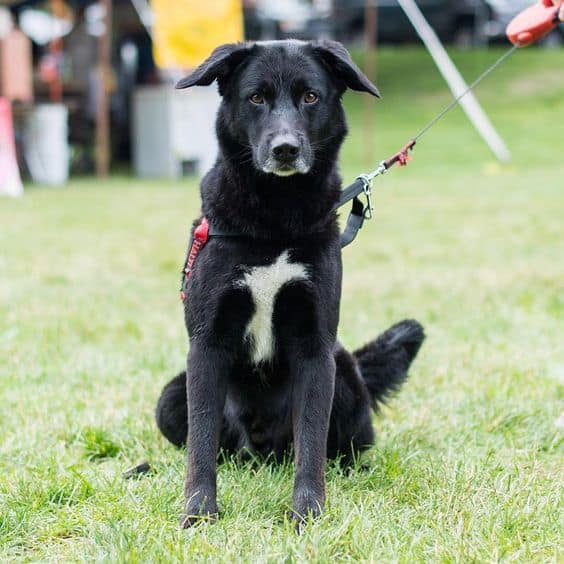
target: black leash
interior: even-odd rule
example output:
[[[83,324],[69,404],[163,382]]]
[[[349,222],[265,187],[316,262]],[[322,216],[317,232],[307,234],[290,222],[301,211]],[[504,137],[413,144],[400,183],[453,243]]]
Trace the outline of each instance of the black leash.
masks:
[[[363,176],[357,178],[354,183],[349,186],[343,191],[340,199],[335,205],[331,211],[336,211],[352,199],[352,207],[347,220],[346,226],[340,237],[341,248],[343,248],[351,243],[356,237],[363,224],[365,219],[371,219],[373,210],[370,192],[370,181]],[[250,237],[246,234],[241,232],[222,230],[210,223],[208,237],[229,238],[241,238]],[[359,197],[363,192],[368,200],[365,206]]]
[[[374,177],[382,173],[379,166],[377,174],[365,175],[361,175],[350,185],[342,191],[339,199],[333,207],[331,211],[336,211],[345,204],[352,200],[352,207],[348,217],[346,225],[341,237],[341,248],[345,247],[353,241],[356,237],[363,224],[365,219],[371,219],[373,210],[371,195],[371,184]],[[210,223],[207,234],[208,238],[214,237],[223,238],[244,238],[249,236],[245,233],[229,230],[223,230]],[[363,204],[359,196],[364,193],[367,203]]]
[[[333,211],[337,210],[348,202],[352,200],[352,207],[348,217],[346,225],[341,237],[341,249],[353,242],[362,227],[365,219],[371,219],[373,216],[373,208],[371,194],[373,180],[377,177],[387,172],[394,164],[399,163],[400,166],[405,166],[410,159],[408,152],[413,149],[416,143],[415,138],[409,142],[399,151],[389,158],[381,162],[375,170],[370,173],[361,175],[350,185],[342,191],[339,200],[334,206]],[[359,197],[364,194],[367,204],[363,204]]]
[[[349,186],[343,190],[339,202],[335,205],[334,211],[352,199],[353,203],[345,229],[341,236],[341,247],[343,248],[352,242],[356,237],[363,224],[365,219],[371,219],[373,215],[371,196],[372,183],[375,178],[387,172],[394,164],[399,163],[401,167],[406,165],[410,159],[408,152],[412,150],[418,140],[430,129],[455,107],[457,106],[461,99],[474,89],[479,83],[503,62],[517,49],[517,44],[510,48],[468,86],[461,94],[456,97],[418,132],[401,150],[388,159],[381,162],[373,172],[361,175]],[[366,198],[366,203],[364,206],[358,197],[364,192]]]

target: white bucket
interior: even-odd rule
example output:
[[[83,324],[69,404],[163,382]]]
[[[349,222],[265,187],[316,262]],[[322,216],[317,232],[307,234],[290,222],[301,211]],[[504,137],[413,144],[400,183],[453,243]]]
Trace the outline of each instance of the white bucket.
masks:
[[[51,186],[62,186],[67,182],[69,173],[69,158],[70,154],[68,140],[68,109],[62,104],[43,104],[35,106],[28,117],[24,137],[25,157],[32,179],[38,183]]]
[[[13,197],[21,196],[23,192],[23,188],[17,164],[15,144],[12,118],[11,105],[7,99],[0,97],[0,195],[5,195]]]

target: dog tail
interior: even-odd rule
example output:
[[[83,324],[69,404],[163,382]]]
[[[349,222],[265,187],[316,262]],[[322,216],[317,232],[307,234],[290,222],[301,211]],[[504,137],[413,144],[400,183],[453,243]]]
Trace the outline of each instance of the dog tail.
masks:
[[[157,424],[162,433],[170,442],[178,447],[182,446],[186,443],[188,426],[187,419],[188,415],[187,406],[186,371],[180,373],[164,387],[158,401],[155,414]]]
[[[361,372],[371,396],[373,408],[377,410],[380,404],[385,403],[388,398],[398,391],[407,378],[409,367],[416,356],[425,338],[424,330],[421,324],[415,320],[404,320],[394,325],[378,337],[353,353],[359,364]]]

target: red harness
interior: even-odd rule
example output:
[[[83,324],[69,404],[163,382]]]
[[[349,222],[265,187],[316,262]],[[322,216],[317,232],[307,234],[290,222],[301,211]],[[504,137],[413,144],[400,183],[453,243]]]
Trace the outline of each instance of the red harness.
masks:
[[[195,229],[193,235],[192,242],[189,248],[183,271],[182,287],[180,291],[181,299],[185,302],[187,295],[187,283],[192,273],[193,267],[197,257],[200,251],[209,239],[209,224],[207,219],[203,217],[199,225]]]

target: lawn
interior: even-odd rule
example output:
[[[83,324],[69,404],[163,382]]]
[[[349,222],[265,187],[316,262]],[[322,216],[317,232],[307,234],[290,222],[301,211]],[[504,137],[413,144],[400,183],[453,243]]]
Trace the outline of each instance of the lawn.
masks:
[[[160,389],[184,364],[187,343],[177,291],[189,225],[199,206],[195,180],[148,182],[123,177],[104,182],[78,179],[62,190],[30,188],[22,200],[0,202],[0,561],[246,561],[555,562],[564,560],[562,509],[564,337],[564,51],[527,50],[516,54],[477,90],[479,97],[514,154],[512,165],[498,165],[458,109],[422,140],[408,169],[396,169],[375,184],[376,218],[364,228],[355,244],[344,251],[345,273],[340,334],[347,346],[359,345],[402,317],[415,317],[425,325],[428,337],[404,390],[375,421],[380,434],[376,445],[349,474],[330,464],[327,471],[328,504],[325,514],[298,538],[283,517],[291,502],[292,466],[249,466],[226,462],[219,469],[220,521],[185,531],[176,524],[182,505],[184,455],[159,436],[152,414]],[[398,148],[450,99],[427,54],[412,50],[382,50],[378,62],[383,101],[372,101],[375,145],[371,166]],[[347,181],[368,168],[362,95],[347,95],[352,134],[343,152],[343,173]],[[500,52],[454,53],[466,77],[473,78]],[[150,461],[154,473],[126,482],[122,471],[143,460]]]

